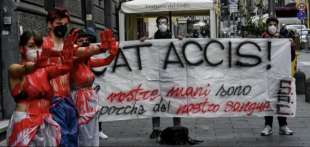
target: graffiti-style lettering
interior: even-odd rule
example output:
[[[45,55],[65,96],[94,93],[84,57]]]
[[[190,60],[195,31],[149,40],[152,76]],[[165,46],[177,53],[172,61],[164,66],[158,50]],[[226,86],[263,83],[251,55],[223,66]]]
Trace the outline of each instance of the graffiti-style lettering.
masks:
[[[166,69],[169,63],[170,64],[178,64],[182,67],[184,67],[184,65],[181,59],[181,58],[178,53],[176,49],[174,44],[171,42],[167,53],[165,58],[164,63],[163,69]],[[177,60],[169,60],[171,50],[172,51],[173,51],[177,58]]]
[[[119,52],[117,53],[115,61],[113,67],[112,72],[115,72],[117,68],[124,67],[128,67],[126,68],[130,71],[132,71],[132,70],[125,55],[122,50],[123,49],[119,49]],[[120,56],[121,55],[124,61],[124,63],[122,64],[118,64],[118,60]]]
[[[170,108],[170,105],[171,101],[167,101],[162,98],[161,98],[159,103],[155,104],[153,108],[153,112],[169,112]]]
[[[220,107],[220,105],[219,104],[209,103],[207,98],[203,102],[187,104],[183,105],[180,105],[178,109],[177,110],[176,114],[178,115],[194,113],[205,113],[210,112],[214,113],[219,111]]]
[[[277,94],[277,100],[278,102],[276,106],[276,113],[280,115],[293,115],[287,110],[290,110],[291,96],[291,80],[280,80],[279,89],[279,90]]]
[[[136,45],[128,46],[123,47],[123,49],[133,49],[131,48],[136,49],[136,54],[138,67],[140,67],[137,69],[142,70],[142,67],[141,54],[140,48],[143,47],[150,47],[153,45],[149,43],[147,44],[140,44]]]
[[[262,112],[270,108],[270,102],[254,102],[246,101],[248,102],[231,101],[227,101],[225,105],[224,112],[246,112],[247,115],[251,115],[254,112]]]
[[[240,43],[237,48],[237,53],[238,57],[240,57],[256,60],[256,62],[252,63],[246,63],[238,60],[236,63],[236,65],[243,67],[254,67],[260,64],[262,61],[261,57],[257,56],[259,55],[251,54],[247,54],[241,53],[242,46],[247,45],[245,44],[250,44],[254,46],[255,46],[255,48],[259,51],[257,52],[261,52],[261,50],[260,46],[255,43],[255,42],[250,41],[247,41]]]
[[[204,54],[204,58],[207,63],[211,66],[217,66],[223,63],[223,59],[215,63],[210,61],[208,58],[207,51],[208,51],[208,47],[212,44],[214,44],[214,43],[219,45],[222,50],[224,50],[224,46],[220,41],[216,40],[211,40],[211,41],[207,43],[204,49],[204,53],[202,54]]]
[[[188,88],[180,87],[173,87],[169,89],[166,95],[167,97],[180,98],[188,98],[186,97],[197,98],[201,97],[203,98],[207,98],[211,91],[209,88],[210,85],[208,84],[204,87],[186,87]]]
[[[158,89],[146,90],[145,91],[142,87],[142,84],[141,84],[126,92],[113,92],[106,98],[108,102],[112,103],[114,102],[119,103],[128,102],[143,101],[147,100],[152,101],[159,97],[160,94]]]
[[[100,112],[101,115],[143,115],[146,111],[143,105],[139,105],[137,106],[135,102],[133,105],[119,106],[103,106]]]
[[[222,84],[221,88],[218,90],[215,96],[223,96],[221,97],[228,96],[239,96],[243,95],[244,96],[249,95],[252,89],[252,87],[250,85],[240,86],[241,85],[237,86],[232,86],[228,88],[225,89],[224,84]]]
[[[202,51],[202,48],[198,42],[193,41],[189,41],[185,43],[182,47],[182,52],[185,60],[188,65],[195,65],[195,66],[199,65],[203,63],[203,60],[202,59],[196,62],[193,62],[188,59],[186,53],[187,46],[192,44],[193,45],[194,45],[199,48],[200,51]]]

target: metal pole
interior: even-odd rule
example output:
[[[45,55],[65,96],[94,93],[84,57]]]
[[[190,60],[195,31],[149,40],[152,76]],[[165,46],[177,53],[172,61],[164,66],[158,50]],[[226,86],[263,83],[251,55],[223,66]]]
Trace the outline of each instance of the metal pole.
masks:
[[[172,13],[173,12],[169,11],[169,23],[170,27],[169,25],[170,29],[171,33],[172,33],[173,33],[172,26]],[[170,34],[172,35],[174,34]],[[170,36],[172,37],[174,36]],[[176,37],[175,36],[175,38],[176,38]]]
[[[104,16],[105,25],[107,28],[111,28],[113,27],[112,24],[112,1],[110,0],[105,0],[104,3],[104,14],[105,18]]]
[[[310,2],[309,0],[306,0],[306,4],[307,16],[307,25],[308,29],[310,26],[310,21],[309,23],[310,19],[309,21],[310,16],[308,15],[310,15],[309,10],[309,4],[310,6],[309,2]]]
[[[82,0],[82,5],[83,11],[82,9],[83,14],[83,18],[85,23],[85,28],[91,27],[92,28],[96,29],[93,19],[92,8],[92,4],[93,6],[92,0]]]
[[[0,63],[0,68],[3,69],[2,56],[2,38],[3,22],[3,1],[1,0],[0,3],[0,32],[1,30],[0,35],[0,60],[1,58]],[[3,119],[5,114],[4,113],[4,106],[3,102],[4,104],[3,89],[3,82],[2,77],[3,79],[2,70],[0,73],[0,94],[1,102],[0,100],[1,106],[1,115],[2,115],[0,119]]]
[[[269,0],[268,3],[269,16],[274,16],[274,0]]]

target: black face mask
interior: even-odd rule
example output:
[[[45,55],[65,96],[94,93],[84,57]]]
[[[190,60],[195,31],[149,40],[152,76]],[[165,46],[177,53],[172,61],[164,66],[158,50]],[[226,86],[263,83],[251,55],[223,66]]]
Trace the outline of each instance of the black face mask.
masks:
[[[81,47],[88,47],[90,44],[86,42],[82,43]]]
[[[61,25],[56,27],[55,27],[53,31],[56,37],[60,38],[64,38],[66,34],[68,29],[66,25]]]

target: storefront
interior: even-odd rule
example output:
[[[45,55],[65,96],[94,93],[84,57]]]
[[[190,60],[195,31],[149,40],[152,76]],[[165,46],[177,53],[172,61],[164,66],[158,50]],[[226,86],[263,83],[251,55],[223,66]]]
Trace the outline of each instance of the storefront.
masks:
[[[126,2],[122,4],[121,9],[119,13],[119,32],[120,40],[134,40],[138,39],[143,36],[148,37],[152,37],[156,29],[156,16],[167,16],[169,19],[170,29],[172,32],[172,36],[176,37],[180,35],[186,37],[192,37],[194,32],[199,32],[199,37],[207,37],[216,38],[218,33],[217,26],[217,21],[215,12],[214,8],[215,4],[214,4],[213,0],[177,0],[179,1],[171,0],[133,0],[135,1]]]

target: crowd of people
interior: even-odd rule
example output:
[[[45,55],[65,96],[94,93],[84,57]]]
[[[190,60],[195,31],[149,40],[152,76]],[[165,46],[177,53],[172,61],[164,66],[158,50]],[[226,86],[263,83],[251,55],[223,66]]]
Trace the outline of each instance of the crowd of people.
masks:
[[[94,72],[92,68],[105,66],[112,62],[118,51],[118,44],[114,37],[111,30],[106,30],[100,33],[100,43],[96,43],[97,39],[95,30],[90,28],[86,29],[73,28],[68,33],[68,25],[71,21],[67,10],[55,8],[47,13],[48,35],[43,38],[38,32],[32,31],[25,31],[21,36],[19,42],[19,49],[21,57],[21,62],[10,65],[9,70],[9,80],[11,93],[16,103],[16,108],[12,116],[7,134],[7,141],[9,146],[99,146],[99,136],[106,137],[103,133],[98,121],[99,102],[99,98],[97,94],[99,88],[93,85],[95,77]],[[291,33],[283,31],[279,34],[277,30],[279,21],[275,18],[269,18],[267,21],[267,29],[261,36],[265,38],[293,37]],[[158,39],[172,38],[171,32],[168,28],[168,17],[158,17],[156,21],[158,29],[153,38]],[[152,117],[153,130],[149,137],[153,139],[159,137],[161,132],[159,117]],[[285,117],[278,117],[280,128],[280,134],[285,135],[292,135],[293,131],[288,128]],[[265,127],[260,135],[267,136],[272,134],[272,116],[265,116]],[[174,126],[181,126],[181,118],[175,117],[173,121]],[[107,53],[109,56],[105,58],[94,58],[94,56],[101,53]],[[292,62],[295,58],[295,47],[292,42]]]
[[[95,43],[97,40],[95,31],[90,29],[82,29],[74,28],[68,33],[68,26],[70,19],[67,9],[54,9],[49,11],[47,17],[48,36],[42,37],[39,32],[31,31],[26,31],[21,35],[19,43],[19,49],[21,57],[20,63],[10,65],[9,70],[9,80],[11,93],[16,103],[16,108],[12,116],[7,133],[7,142],[9,146],[95,146],[99,146],[98,112],[100,108],[98,102],[97,88],[93,88],[93,84],[95,76],[90,68],[104,66],[110,64],[117,53],[118,49],[118,44],[114,37],[111,30],[106,30],[100,33],[100,43]],[[110,56],[106,58],[94,58],[93,56],[101,53],[106,53]]]

